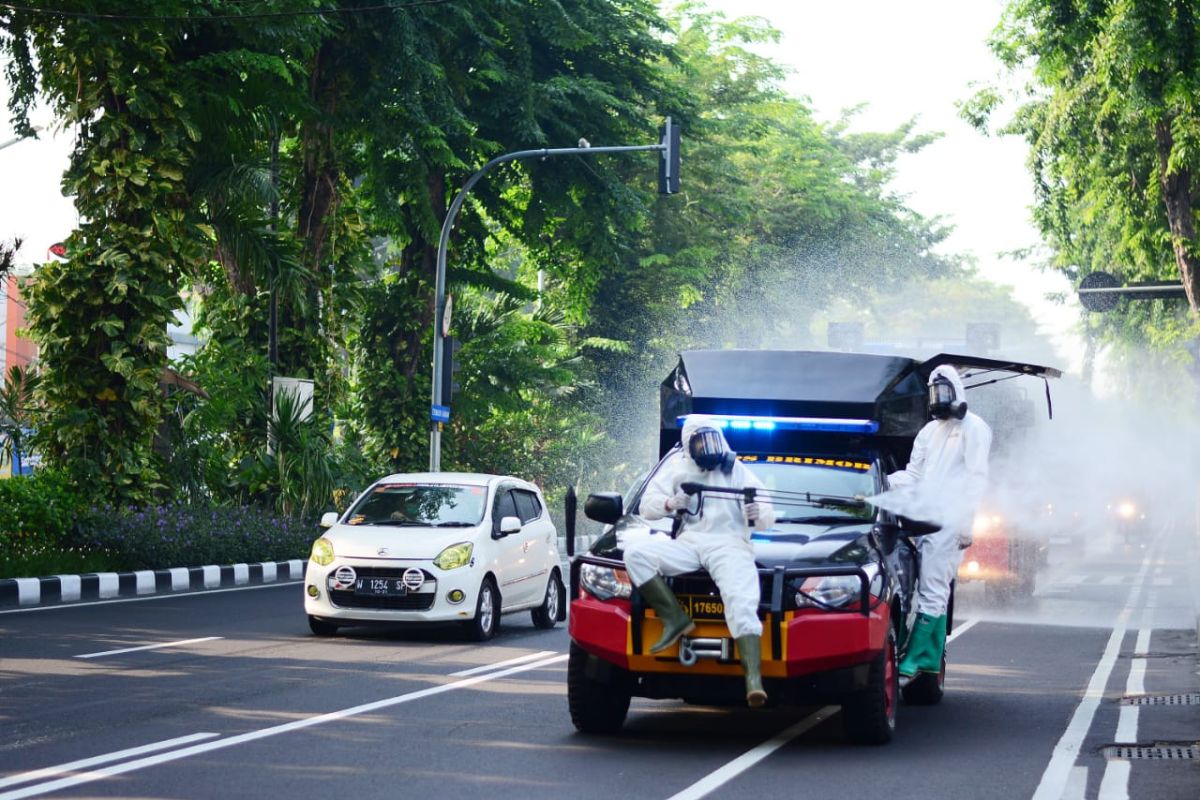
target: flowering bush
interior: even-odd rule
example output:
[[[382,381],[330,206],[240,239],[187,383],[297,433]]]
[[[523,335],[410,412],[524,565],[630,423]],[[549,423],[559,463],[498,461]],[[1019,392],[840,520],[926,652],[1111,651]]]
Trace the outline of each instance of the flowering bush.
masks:
[[[304,558],[319,531],[312,523],[278,515],[255,507],[216,507],[181,505],[166,505],[134,509],[99,508],[90,510],[69,537],[68,545],[87,552],[104,552],[113,569],[124,570],[196,566]]]

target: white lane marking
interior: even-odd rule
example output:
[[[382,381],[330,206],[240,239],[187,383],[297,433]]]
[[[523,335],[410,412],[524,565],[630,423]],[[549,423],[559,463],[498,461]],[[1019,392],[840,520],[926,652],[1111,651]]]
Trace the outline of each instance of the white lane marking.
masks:
[[[152,601],[166,599],[172,599],[176,600],[180,598],[219,594],[223,593],[278,588],[283,587],[295,587],[300,581],[294,580],[287,582],[201,591],[173,593],[167,593],[142,597],[134,597],[110,600],[92,601],[59,605],[54,605],[14,609],[0,611],[0,615],[86,608],[94,606],[123,603]]]
[[[181,759],[335,721],[388,708],[405,703],[556,664],[566,660],[568,656],[563,654],[548,659],[420,690],[332,712],[313,716],[274,726],[139,759],[0,794],[0,800],[15,800],[36,796]]]
[[[956,627],[948,637],[945,642],[949,643],[959,636],[964,633],[978,623],[979,619],[972,619]]]
[[[480,666],[456,672],[450,674],[451,677],[466,677],[495,669],[498,669],[517,664],[535,660],[549,656],[555,655],[555,651],[541,651],[541,652],[529,654],[504,661]]]
[[[1089,576],[1081,574],[1072,574],[1062,578],[1057,582],[1059,583],[1071,585],[1076,584],[1080,584],[1086,581]]]
[[[839,706],[831,705],[824,707],[766,741],[760,744],[679,792],[671,796],[668,800],[696,800],[705,796],[749,769],[786,744],[832,716],[839,711]]]
[[[1158,587],[1167,587],[1172,586],[1174,582],[1173,578],[1166,577],[1153,578],[1153,586]]]
[[[1132,768],[1131,761],[1116,758],[1107,763],[1099,790],[1098,800],[1129,800],[1128,786]],[[1140,708],[1134,705],[1121,705],[1115,743],[1132,744],[1137,742]],[[1126,686],[1126,695],[1140,695],[1145,693],[1146,658],[1134,657],[1131,662],[1130,674]],[[1143,611],[1140,627],[1135,646],[1135,653],[1147,653],[1152,632],[1153,595],[1150,595]]]
[[[1074,712],[1066,730],[1057,743],[1032,800],[1060,800],[1065,789],[1082,744],[1090,728],[1119,652],[1120,646],[1125,636],[1128,620],[1141,595],[1142,587],[1151,563],[1152,555],[1148,553],[1142,563],[1124,608],[1117,617],[1105,649],[1088,685],[1083,698]],[[1158,548],[1152,546],[1151,553]]]
[[[1117,575],[1111,575],[1103,577],[1100,581],[1100,584],[1110,586],[1121,584],[1124,580],[1125,576]]]
[[[1086,800],[1086,794],[1088,767],[1077,766],[1072,769],[1070,777],[1063,796],[1061,800]]]
[[[16,775],[8,778],[0,779],[0,788],[17,784],[30,782],[135,756],[142,755],[219,736],[219,734],[204,732],[166,740],[58,765]]]
[[[186,640],[182,640],[128,648],[105,651],[73,656],[76,658],[87,659],[120,654],[180,646],[202,642],[216,640],[224,638],[220,636],[211,636]]]

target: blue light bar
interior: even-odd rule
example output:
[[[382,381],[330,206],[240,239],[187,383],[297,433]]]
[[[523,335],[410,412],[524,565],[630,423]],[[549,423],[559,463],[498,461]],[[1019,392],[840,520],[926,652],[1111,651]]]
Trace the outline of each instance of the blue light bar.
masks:
[[[768,432],[777,431],[795,431],[872,434],[877,433],[879,429],[879,423],[873,420],[857,419],[802,417],[753,416],[747,415],[702,414],[694,416],[706,418],[716,426],[727,430]],[[689,416],[678,416],[676,425],[681,428]]]

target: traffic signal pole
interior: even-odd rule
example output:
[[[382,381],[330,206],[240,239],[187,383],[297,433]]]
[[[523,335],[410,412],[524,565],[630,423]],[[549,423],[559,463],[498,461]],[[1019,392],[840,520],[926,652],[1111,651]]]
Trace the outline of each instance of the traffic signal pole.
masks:
[[[669,194],[679,191],[678,154],[679,132],[668,117],[662,131],[662,138],[658,144],[627,146],[584,146],[569,148],[548,148],[510,152],[492,159],[470,177],[452,201],[442,225],[438,246],[436,264],[433,364],[431,399],[430,472],[439,472],[441,468],[441,436],[444,424],[449,420],[448,398],[443,397],[442,375],[445,368],[443,356],[443,340],[449,332],[445,317],[447,256],[450,235],[462,206],[471,190],[490,170],[499,165],[515,161],[531,159],[544,159],[569,155],[593,155],[653,151],[661,152],[659,176],[660,193]]]

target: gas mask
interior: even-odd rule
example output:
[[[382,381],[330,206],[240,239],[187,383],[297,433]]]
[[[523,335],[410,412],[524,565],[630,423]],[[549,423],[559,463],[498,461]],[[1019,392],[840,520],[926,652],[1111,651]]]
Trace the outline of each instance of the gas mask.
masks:
[[[704,471],[719,469],[725,474],[730,474],[736,461],[736,454],[726,448],[724,439],[720,432],[713,428],[703,427],[695,430],[688,443],[688,452],[693,461]]]
[[[964,399],[958,398],[953,384],[950,380],[938,375],[929,386],[929,409],[932,416],[937,419],[946,420],[952,417],[960,420],[964,418],[967,411],[967,405]]]

